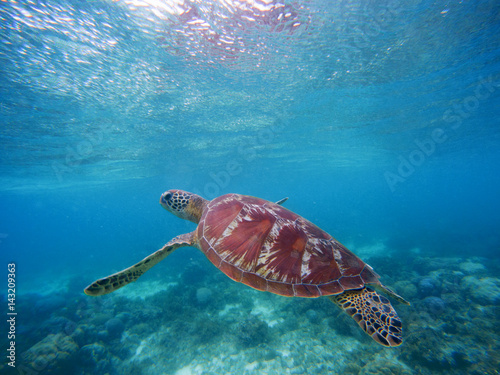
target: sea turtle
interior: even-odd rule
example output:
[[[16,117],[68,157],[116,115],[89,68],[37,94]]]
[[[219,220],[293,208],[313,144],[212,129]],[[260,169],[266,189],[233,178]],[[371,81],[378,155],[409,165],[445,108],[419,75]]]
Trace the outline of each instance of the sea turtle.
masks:
[[[365,263],[331,236],[307,220],[280,205],[287,199],[275,203],[254,197],[236,194],[227,194],[209,201],[195,194],[179,190],[169,190],[161,195],[160,203],[165,209],[179,217],[199,224],[194,231],[175,237],[162,248],[129,268],[94,282],[84,290],[87,295],[96,296],[110,293],[136,280],[144,273],[179,247],[192,246],[201,250],[214,265],[232,279],[261,291],[266,291],[284,296],[307,297],[327,296],[356,321],[363,330],[377,342],[385,346],[399,346],[402,342],[402,326],[401,321],[387,298],[366,285],[373,286],[399,301],[408,304],[405,300],[380,283],[378,275]]]

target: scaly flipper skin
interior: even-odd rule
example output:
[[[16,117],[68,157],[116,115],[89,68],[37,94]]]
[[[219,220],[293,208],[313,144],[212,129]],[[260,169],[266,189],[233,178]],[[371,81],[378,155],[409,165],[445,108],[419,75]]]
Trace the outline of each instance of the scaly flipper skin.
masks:
[[[161,249],[150,255],[131,267],[109,276],[95,281],[84,290],[85,294],[92,296],[97,296],[110,293],[130,283],[135,281],[143,274],[152,267],[161,261],[173,252],[176,248],[187,246],[192,246],[194,241],[194,232],[190,232],[176,237],[169,242]]]
[[[402,334],[402,324],[396,312],[393,308],[388,299],[380,295],[376,292],[366,287],[360,290],[350,290],[338,295],[329,296],[330,299],[355,320],[362,329],[377,342],[382,345],[389,347],[399,346],[403,343]]]

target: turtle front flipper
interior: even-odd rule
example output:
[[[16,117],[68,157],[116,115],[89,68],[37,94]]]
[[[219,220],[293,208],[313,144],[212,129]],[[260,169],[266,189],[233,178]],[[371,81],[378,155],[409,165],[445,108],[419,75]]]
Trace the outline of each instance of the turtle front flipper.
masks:
[[[137,280],[140,276],[169,255],[176,249],[180,247],[193,245],[194,239],[194,232],[190,232],[176,237],[169,242],[161,249],[150,255],[131,267],[96,281],[84,289],[85,294],[92,296],[97,296],[110,293],[128,284]]]
[[[350,290],[338,295],[329,296],[330,299],[354,319],[363,330],[377,342],[382,345],[392,347],[402,345],[402,323],[394,309],[387,298],[366,287],[360,290]]]

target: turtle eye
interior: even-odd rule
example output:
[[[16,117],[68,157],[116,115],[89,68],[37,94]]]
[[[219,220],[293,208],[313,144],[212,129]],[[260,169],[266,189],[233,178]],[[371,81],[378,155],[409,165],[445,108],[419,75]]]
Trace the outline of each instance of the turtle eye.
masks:
[[[171,199],[172,195],[170,192],[168,193],[166,193],[163,198],[165,202],[166,201],[169,201]]]

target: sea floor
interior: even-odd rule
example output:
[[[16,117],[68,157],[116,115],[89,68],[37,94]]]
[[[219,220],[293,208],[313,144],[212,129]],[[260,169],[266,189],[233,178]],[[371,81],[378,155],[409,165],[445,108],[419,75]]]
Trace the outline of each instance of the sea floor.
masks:
[[[203,258],[193,260],[178,274],[156,280],[141,280],[110,295],[96,298],[85,296],[82,291],[82,277],[66,279],[63,291],[60,282],[56,292],[46,285],[43,293],[34,291],[19,295],[17,309],[23,312],[19,319],[16,363],[18,372],[28,374],[191,375],[262,374],[499,374],[500,362],[500,263],[496,260],[480,258],[443,258],[424,256],[418,251],[409,251],[404,258],[384,255],[380,244],[374,244],[372,250],[364,249],[364,258],[382,276],[382,281],[411,302],[411,307],[392,302],[404,324],[404,344],[396,348],[386,348],[377,344],[360,329],[355,322],[326,298],[310,299],[287,298],[257,291],[229,279]],[[0,373],[9,373],[10,368],[3,363]]]

